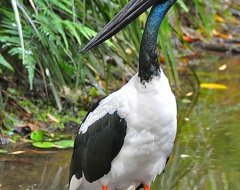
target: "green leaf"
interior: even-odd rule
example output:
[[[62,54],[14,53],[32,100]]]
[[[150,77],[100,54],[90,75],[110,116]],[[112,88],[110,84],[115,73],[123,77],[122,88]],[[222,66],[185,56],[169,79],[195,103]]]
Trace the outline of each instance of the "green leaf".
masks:
[[[15,136],[11,139],[15,142],[23,136],[17,135]]]
[[[67,8],[69,7],[64,4],[70,5],[72,4],[68,1],[65,1],[61,0],[63,1],[56,0],[52,0],[52,3],[56,4],[54,5],[58,7],[67,13],[69,13],[71,16],[73,14],[71,9]]]
[[[183,1],[184,0],[178,0],[177,2],[183,10],[187,13],[189,12],[189,8],[187,6]]]
[[[63,20],[65,21],[62,21],[62,23],[65,27],[70,33],[72,35],[77,39],[79,45],[83,44],[81,42],[81,41],[80,37],[77,32],[76,29],[77,28],[73,25],[75,24],[67,20]],[[77,25],[76,23],[75,25]]]
[[[0,64],[6,67],[12,71],[14,72],[14,70],[12,66],[6,61],[4,57],[0,54]]]
[[[54,142],[35,142],[33,143],[32,144],[32,145],[38,148],[53,148],[54,144]]]
[[[0,154],[3,153],[7,153],[7,151],[2,149],[0,149]]]
[[[30,138],[34,141],[41,141],[43,137],[43,131],[39,130],[35,131],[34,130],[31,134]]]

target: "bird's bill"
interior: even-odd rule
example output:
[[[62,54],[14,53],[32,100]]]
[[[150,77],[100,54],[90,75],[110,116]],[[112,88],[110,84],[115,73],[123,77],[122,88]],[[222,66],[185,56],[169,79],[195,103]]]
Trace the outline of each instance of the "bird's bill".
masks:
[[[98,45],[105,41],[117,33],[121,30],[136,18],[150,7],[155,3],[159,1],[160,0],[130,0],[130,2],[113,18],[97,35],[82,49],[80,53],[81,53],[85,52]]]

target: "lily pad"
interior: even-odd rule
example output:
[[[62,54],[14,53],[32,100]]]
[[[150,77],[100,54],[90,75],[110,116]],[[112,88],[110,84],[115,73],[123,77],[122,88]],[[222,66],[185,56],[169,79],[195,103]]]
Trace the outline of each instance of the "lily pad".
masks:
[[[54,142],[34,142],[32,145],[39,148],[53,148],[54,146]]]
[[[56,144],[58,148],[67,148],[75,146],[74,145],[74,141],[72,140],[63,140],[55,142],[55,146]]]

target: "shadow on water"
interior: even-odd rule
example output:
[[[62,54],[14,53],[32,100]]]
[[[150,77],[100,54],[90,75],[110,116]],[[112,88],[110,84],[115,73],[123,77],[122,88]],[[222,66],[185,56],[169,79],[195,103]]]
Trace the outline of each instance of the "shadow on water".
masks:
[[[182,91],[186,92],[187,96],[181,97],[178,103],[179,112],[179,128],[174,150],[173,154],[165,171],[161,176],[157,177],[152,186],[152,190],[167,189],[209,189],[213,190],[218,189],[240,189],[240,184],[239,180],[240,172],[240,150],[239,146],[240,138],[240,92],[239,88],[240,84],[240,58],[224,58],[219,59],[213,58],[209,59],[205,58],[198,62],[194,69],[195,69],[199,78],[202,83],[216,83],[226,85],[228,89],[208,89],[204,88],[200,89],[195,89],[194,93],[191,93],[192,89],[188,86],[197,86],[193,80],[187,76],[183,76],[180,78],[187,78],[188,84],[182,86]],[[0,161],[0,190],[24,189],[35,190],[63,190],[68,189],[68,169],[71,156],[73,150],[67,150],[57,151],[53,150],[49,151],[43,151],[20,145],[14,146],[9,144],[7,148],[13,151],[25,149],[26,153],[15,155],[5,155],[1,154]],[[218,70],[222,65],[226,65],[226,69]]]

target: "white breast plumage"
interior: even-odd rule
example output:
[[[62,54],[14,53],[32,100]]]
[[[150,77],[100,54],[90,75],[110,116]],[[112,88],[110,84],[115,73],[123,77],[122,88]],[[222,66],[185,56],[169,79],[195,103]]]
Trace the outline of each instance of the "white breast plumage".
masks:
[[[165,166],[166,160],[171,154],[176,133],[176,104],[175,98],[170,89],[168,80],[162,72],[161,77],[156,77],[149,83],[142,85],[137,74],[122,88],[100,101],[99,106],[94,111],[90,113],[81,127],[79,133],[85,133],[88,129],[88,127],[108,113],[111,114],[116,111],[120,118],[125,119],[127,123],[127,132],[125,137],[123,146],[117,156],[112,160],[110,172],[97,181],[92,183],[88,183],[83,176],[82,181],[82,186],[89,190],[96,188],[99,184],[104,185],[108,185],[109,190],[117,188],[115,187],[122,188],[132,186],[142,181],[150,184],[153,179],[159,174],[161,173]]]

